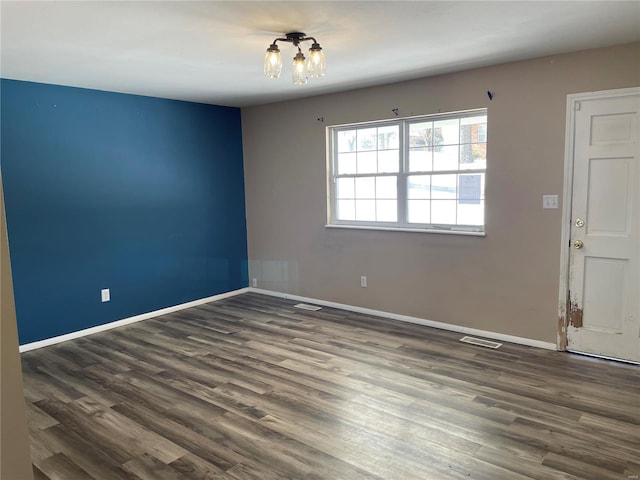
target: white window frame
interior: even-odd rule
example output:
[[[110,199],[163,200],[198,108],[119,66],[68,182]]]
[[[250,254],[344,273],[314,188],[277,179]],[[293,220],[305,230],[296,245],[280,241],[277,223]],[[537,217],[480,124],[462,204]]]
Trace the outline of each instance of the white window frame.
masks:
[[[398,230],[403,231],[440,233],[481,236],[485,236],[486,205],[483,186],[482,190],[483,220],[482,225],[470,225],[426,223],[409,223],[407,215],[408,202],[407,187],[407,177],[411,175],[428,175],[432,178],[437,175],[464,174],[483,174],[486,181],[486,168],[471,169],[460,169],[460,163],[456,170],[433,170],[416,172],[409,170],[409,126],[413,123],[428,121],[459,119],[470,117],[488,115],[487,108],[403,118],[391,120],[357,123],[331,126],[327,127],[328,152],[327,157],[327,174],[328,190],[327,221],[326,228],[358,228],[376,230]],[[336,139],[339,131],[351,130],[374,127],[384,127],[392,125],[399,125],[399,172],[387,174],[382,173],[344,174],[337,174],[337,165],[338,149]],[[390,175],[397,176],[397,201],[398,213],[396,222],[345,220],[336,219],[337,205],[337,179],[348,177],[381,177]],[[486,125],[484,132],[484,142],[477,142],[486,144]],[[459,141],[457,145],[465,145]]]

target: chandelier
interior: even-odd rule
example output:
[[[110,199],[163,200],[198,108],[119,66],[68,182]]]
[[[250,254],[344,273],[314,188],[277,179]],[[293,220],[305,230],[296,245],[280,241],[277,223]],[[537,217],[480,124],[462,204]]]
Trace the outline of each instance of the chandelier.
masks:
[[[276,42],[286,42],[291,43],[298,49],[298,53],[293,58],[293,64],[292,77],[294,85],[305,85],[309,77],[322,77],[325,73],[325,61],[322,49],[314,37],[308,37],[305,33],[297,32],[291,32],[286,34],[286,38],[276,38],[269,47],[266,52],[264,64],[264,74],[269,78],[278,78],[282,69],[282,60],[279,49]],[[313,42],[309,51],[309,57],[306,59],[300,47],[300,43],[305,41],[311,41]]]

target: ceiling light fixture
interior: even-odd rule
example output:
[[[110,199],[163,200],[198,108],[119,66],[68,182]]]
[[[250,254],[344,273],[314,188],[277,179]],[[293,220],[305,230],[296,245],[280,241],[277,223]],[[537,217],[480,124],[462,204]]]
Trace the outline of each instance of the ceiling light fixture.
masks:
[[[286,38],[276,38],[269,47],[266,52],[264,64],[264,75],[270,78],[278,78],[282,69],[282,60],[277,42],[286,42],[291,43],[298,48],[298,52],[293,59],[293,64],[292,77],[294,85],[305,85],[309,77],[320,77],[324,75],[326,68],[324,54],[321,47],[314,37],[308,37],[305,33],[297,32],[291,32],[286,34]],[[300,43],[305,41],[311,41],[313,42],[309,51],[309,57],[306,59],[300,47]]]

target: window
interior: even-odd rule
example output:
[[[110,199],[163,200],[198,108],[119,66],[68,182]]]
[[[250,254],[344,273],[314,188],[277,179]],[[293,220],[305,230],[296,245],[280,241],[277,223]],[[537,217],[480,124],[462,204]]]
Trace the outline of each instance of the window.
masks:
[[[329,224],[333,226],[358,226],[372,228],[410,229],[428,231],[471,232],[484,233],[484,188],[486,167],[487,111],[483,109],[460,113],[442,114],[391,121],[330,127]]]

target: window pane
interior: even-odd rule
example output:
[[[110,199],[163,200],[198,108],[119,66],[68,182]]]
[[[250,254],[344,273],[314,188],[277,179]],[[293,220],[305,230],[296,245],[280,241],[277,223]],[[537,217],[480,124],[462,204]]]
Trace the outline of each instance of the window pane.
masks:
[[[376,200],[376,220],[386,222],[393,222],[397,221],[397,200]]]
[[[357,130],[357,137],[358,151],[362,151],[375,150],[377,147],[377,128],[369,128]]]
[[[338,178],[336,186],[337,189],[336,194],[338,199],[342,199],[349,198],[353,199],[355,197],[354,178]]]
[[[376,177],[376,198],[381,199],[397,199],[397,177],[393,176],[394,177]]]
[[[478,142],[481,143],[486,142],[487,134],[487,128],[486,124],[479,124],[478,127]]]
[[[377,154],[374,150],[373,152],[361,152],[357,153],[357,173],[361,174],[364,173],[377,173]]]
[[[399,125],[392,125],[378,128],[378,143],[377,147],[379,150],[394,149],[399,149]]]
[[[486,125],[487,117],[486,116],[479,116],[469,117],[461,119],[460,136],[461,149],[460,156],[460,169],[482,169],[486,168]]]
[[[434,135],[433,122],[422,122],[420,123],[411,123],[409,129],[409,145],[411,148],[418,147],[424,147],[436,144],[441,144],[442,137],[434,139]]]
[[[460,132],[460,143],[477,143],[486,141],[486,126],[487,116],[477,116],[475,117],[470,117],[462,118],[460,122],[461,123]]]
[[[479,169],[486,169],[486,143],[479,143],[477,144],[465,144],[460,146],[460,170]]]
[[[431,181],[432,182],[431,189],[431,197],[435,199],[456,199],[457,187],[457,175],[453,174],[447,174],[445,175],[433,175]]]
[[[457,144],[452,146],[446,146],[434,147],[433,170],[458,170],[458,154],[459,148]]]
[[[484,197],[484,174],[478,174],[459,175],[458,180],[458,198],[460,204],[479,204]]]
[[[399,171],[399,150],[384,150],[378,152],[378,173],[395,173]]]
[[[355,200],[337,200],[337,207],[336,218],[339,220],[355,220]]]
[[[349,130],[347,131],[339,131],[337,134],[337,142],[338,152],[352,152],[356,151],[356,130]]]
[[[430,200],[408,200],[408,223],[420,223],[427,224],[431,223],[430,210]]]
[[[375,177],[362,177],[355,179],[355,197],[359,199],[375,199]]]
[[[476,204],[458,204],[457,223],[463,225],[484,225],[484,201],[482,200]]]
[[[361,221],[376,221],[376,211],[375,200],[356,200],[356,220]]]
[[[457,203],[456,200],[432,200],[431,211],[431,223],[436,224],[443,224],[456,225],[456,207]]]
[[[452,119],[448,119],[436,121],[434,123],[434,145],[457,145],[459,142],[459,119],[456,118]]]
[[[356,174],[356,153],[339,153],[337,163],[338,174]]]
[[[407,177],[407,194],[409,199],[430,199],[431,177],[427,175],[418,176],[415,175]]]
[[[432,171],[432,149],[429,147],[410,148],[409,155],[409,171],[413,172],[420,171]]]

